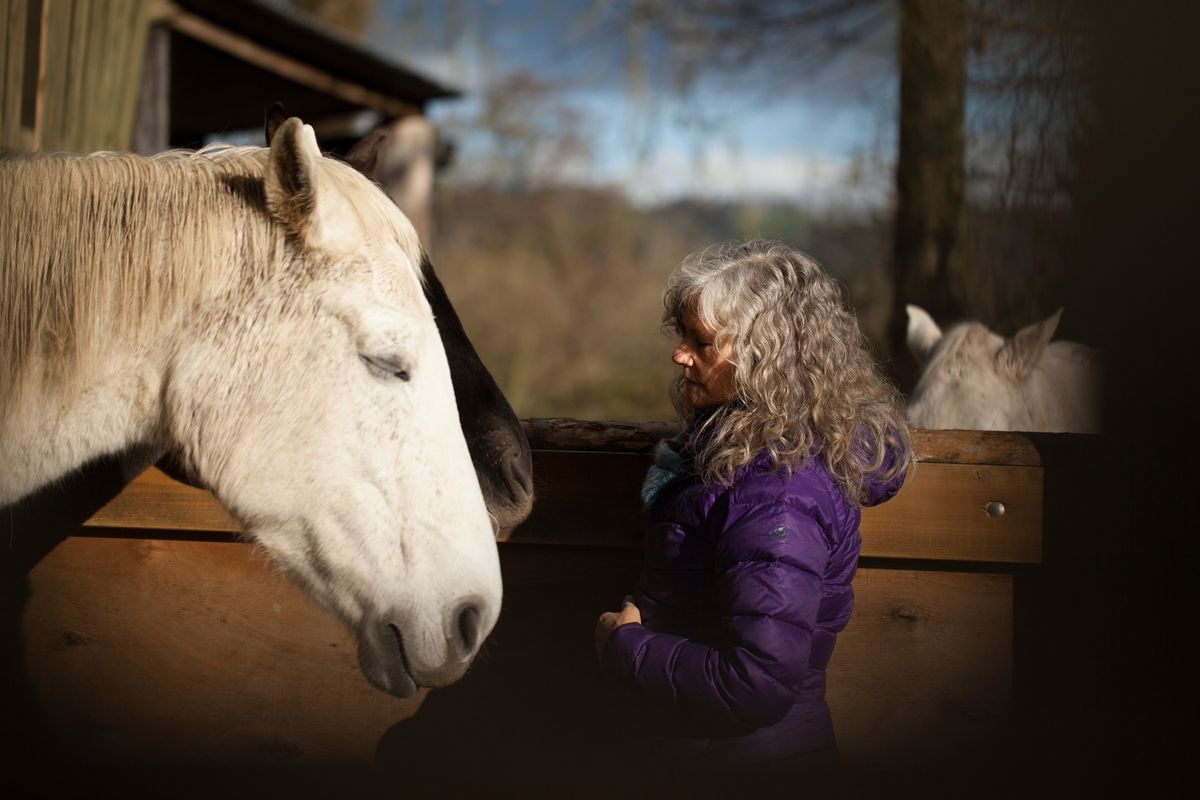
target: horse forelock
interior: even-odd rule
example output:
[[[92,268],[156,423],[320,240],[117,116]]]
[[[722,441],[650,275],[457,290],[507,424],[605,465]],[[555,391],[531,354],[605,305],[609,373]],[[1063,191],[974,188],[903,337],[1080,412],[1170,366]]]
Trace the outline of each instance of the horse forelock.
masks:
[[[323,169],[322,178],[351,201],[352,209],[363,231],[371,235],[380,235],[381,231],[393,237],[403,250],[406,257],[406,265],[419,279],[423,285],[425,279],[422,264],[425,257],[415,227],[375,182],[363,175],[347,163],[333,158],[323,158],[320,163]]]
[[[998,346],[999,339],[986,326],[976,322],[961,322],[949,327],[930,355],[928,366],[923,372],[923,376],[944,375],[949,374],[955,377],[960,377],[973,366],[989,362]]]
[[[1002,341],[981,323],[970,321],[949,326],[933,349],[910,398],[908,415],[911,423],[927,427],[972,427],[963,415],[973,409],[974,398],[983,388],[998,379],[990,367],[995,353]],[[997,396],[996,403],[981,412],[988,417],[1003,415],[1004,399]]]
[[[38,356],[55,360],[55,380],[70,384],[87,354],[115,343],[145,339],[197,298],[275,276],[299,257],[301,245],[267,214],[263,181],[268,149],[214,145],[198,151],[171,151],[150,157],[113,153],[85,155],[42,154],[0,157],[0,375],[0,409],[31,379],[28,366]],[[346,165],[327,158],[319,159],[320,179],[345,196],[363,231],[393,236],[404,252],[409,267],[420,282],[420,246],[414,230],[377,189]]]

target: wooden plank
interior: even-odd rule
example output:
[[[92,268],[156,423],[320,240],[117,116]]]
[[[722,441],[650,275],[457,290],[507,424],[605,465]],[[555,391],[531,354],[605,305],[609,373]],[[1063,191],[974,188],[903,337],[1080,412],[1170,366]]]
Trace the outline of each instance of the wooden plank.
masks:
[[[1041,469],[1029,467],[1007,467],[922,463],[893,501],[863,511],[863,555],[872,557],[1017,563],[1037,563],[1041,557]],[[639,488],[649,462],[648,457],[629,454],[534,451],[536,498],[532,517],[508,535],[508,541],[638,547],[645,520],[639,502]],[[1005,514],[991,518],[984,508],[991,500],[1004,503]]]
[[[119,3],[94,3],[81,0],[44,0],[43,9],[40,69],[43,77],[34,136],[40,149],[85,152],[99,150],[127,150],[129,146],[146,33],[146,0],[129,0]]]
[[[0,98],[0,149],[22,150],[22,114],[23,94],[25,83],[26,48],[30,46],[36,47],[36,42],[27,42],[29,0],[3,0],[0,4],[0,70],[3,74],[3,94]]]
[[[67,748],[86,748],[89,760],[181,760],[224,763],[367,762],[376,743],[389,727],[415,713],[424,695],[403,701],[374,689],[359,672],[353,638],[339,623],[316,607],[247,544],[75,537],[63,543],[30,572],[31,596],[22,622],[25,668],[49,724]]]
[[[649,456],[623,453],[613,453],[535,450],[533,454],[535,495],[534,509],[527,520],[506,536],[509,542],[573,545],[595,545],[640,548],[645,519],[640,503],[640,487],[650,461]]]
[[[862,510],[863,556],[888,558],[948,560],[1025,564],[1040,563],[1042,551],[1042,471],[1036,468],[920,463],[898,495],[886,504]],[[987,505],[993,502],[1003,503],[1004,513],[996,518],[989,515]]]
[[[827,694],[844,763],[849,767],[953,767],[1005,737],[1013,723],[1012,576],[991,574],[864,569],[855,578],[856,606],[849,625],[839,636],[829,669]]]
[[[175,481],[153,466],[137,478],[119,495],[89,520],[88,527],[105,528],[136,528],[221,533],[237,533],[242,529],[211,493]]]
[[[534,418],[521,420],[527,437],[533,449],[650,453],[659,440],[677,435],[679,429],[677,424],[668,422],[639,422],[593,421],[558,418]],[[912,429],[911,436],[918,461],[1017,466],[1038,466],[1041,462],[1036,448],[1025,434],[1008,432]]]
[[[171,67],[170,32],[166,26],[158,25],[151,28],[148,34],[137,102],[131,148],[134,153],[149,155],[169,149],[170,117],[170,71]]]
[[[917,461],[968,464],[985,464],[1011,466],[1040,466],[1041,462],[1038,452],[1027,436],[1021,433],[992,431],[911,429],[911,437]]]
[[[506,604],[487,656],[462,683],[444,692],[432,692],[416,717],[395,730],[381,749],[386,762],[417,758],[435,774],[455,769],[460,752],[478,753],[479,768],[501,783],[527,781],[530,773],[567,782],[628,760],[630,716],[624,714],[610,683],[600,676],[587,634],[598,611],[609,609],[635,584],[641,559],[634,550],[533,546],[501,548]],[[847,630],[841,634],[829,669],[828,694],[844,762],[851,768],[931,768],[954,763],[1012,732],[1012,580],[1008,575],[863,569],[856,576],[856,607]]]
[[[1037,564],[1041,558],[1042,470],[1035,468],[921,463],[897,497],[884,505],[863,510],[863,555],[871,557]],[[639,547],[644,521],[639,499],[640,484],[650,460],[645,455],[559,451],[534,451],[534,473],[538,497],[531,517],[515,530],[503,532],[502,539],[510,542]],[[179,530],[227,534],[239,531],[238,525],[209,493],[180,484],[151,468],[90,520],[87,526]],[[1001,517],[990,517],[985,508],[992,500],[1003,503],[1005,511]]]
[[[24,662],[38,700],[69,761],[74,747],[86,748],[89,759],[115,765],[182,760],[192,763],[368,763],[379,753],[398,764],[439,757],[454,767],[466,751],[490,770],[509,769],[517,780],[549,757],[565,765],[586,757],[600,735],[612,745],[621,738],[603,724],[608,695],[591,650],[591,625],[635,580],[640,559],[634,550],[538,547],[502,548],[506,608],[485,654],[461,683],[405,701],[379,693],[360,676],[350,636],[244,544],[72,536],[30,572],[32,593],[23,620]],[[943,763],[1002,734],[1011,717],[1011,578],[1002,575],[862,569],[855,580],[856,610],[830,665],[828,694],[844,758],[853,765]]]
[[[520,421],[532,449],[549,450],[574,450],[616,452],[650,453],[660,439],[673,437],[679,430],[678,424],[666,422],[631,422],[579,420],[564,418],[531,418]]]

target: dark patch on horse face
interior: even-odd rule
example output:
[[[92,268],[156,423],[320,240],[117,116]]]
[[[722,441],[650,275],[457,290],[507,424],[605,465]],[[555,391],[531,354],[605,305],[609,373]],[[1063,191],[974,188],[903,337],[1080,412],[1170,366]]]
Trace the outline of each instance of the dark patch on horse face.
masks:
[[[488,510],[501,528],[511,528],[523,521],[532,509],[533,491],[531,452],[519,420],[499,387],[479,357],[427,256],[423,256],[421,266],[425,295],[432,309],[448,362],[462,428]],[[389,135],[385,129],[378,129],[352,147],[344,160],[366,178],[374,181],[380,152]],[[276,102],[268,113],[265,125],[266,142],[269,147],[286,120],[282,105]]]
[[[425,289],[447,355],[460,421],[488,508],[503,529],[512,527],[525,519],[532,507],[532,462],[530,449],[519,420],[491,374],[481,361],[428,258],[423,256],[421,267]]]

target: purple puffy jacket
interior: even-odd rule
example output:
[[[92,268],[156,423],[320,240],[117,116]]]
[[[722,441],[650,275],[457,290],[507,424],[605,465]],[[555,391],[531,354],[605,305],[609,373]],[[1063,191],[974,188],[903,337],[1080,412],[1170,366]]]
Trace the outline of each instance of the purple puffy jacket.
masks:
[[[644,623],[621,625],[610,637],[601,656],[605,671],[633,691],[637,705],[652,713],[659,742],[681,757],[697,757],[718,764],[752,764],[835,747],[833,726],[825,698],[825,671],[838,633],[847,625],[853,606],[852,582],[860,552],[860,509],[847,502],[819,456],[789,476],[771,471],[765,454],[738,472],[730,487],[707,486],[694,477],[663,489],[651,508],[646,536],[644,564],[636,599]],[[891,499],[903,482],[904,473],[890,483],[868,482],[868,506]]]

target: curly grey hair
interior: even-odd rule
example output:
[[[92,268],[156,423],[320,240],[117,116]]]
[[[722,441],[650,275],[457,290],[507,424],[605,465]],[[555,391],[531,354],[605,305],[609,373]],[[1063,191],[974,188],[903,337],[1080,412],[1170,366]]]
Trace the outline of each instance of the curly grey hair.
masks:
[[[861,504],[866,494],[865,475],[889,480],[904,470],[911,447],[898,391],[879,372],[853,312],[845,304],[840,286],[813,258],[780,242],[751,241],[713,246],[692,254],[668,277],[664,295],[664,327],[682,334],[684,314],[693,302],[697,316],[716,333],[714,346],[732,345],[735,389],[732,400],[709,414],[699,415],[683,401],[684,382],[681,374],[672,385],[672,398],[696,452],[696,466],[704,481],[729,485],[736,471],[765,450],[778,470],[799,470],[812,457],[820,454],[848,500]]]

